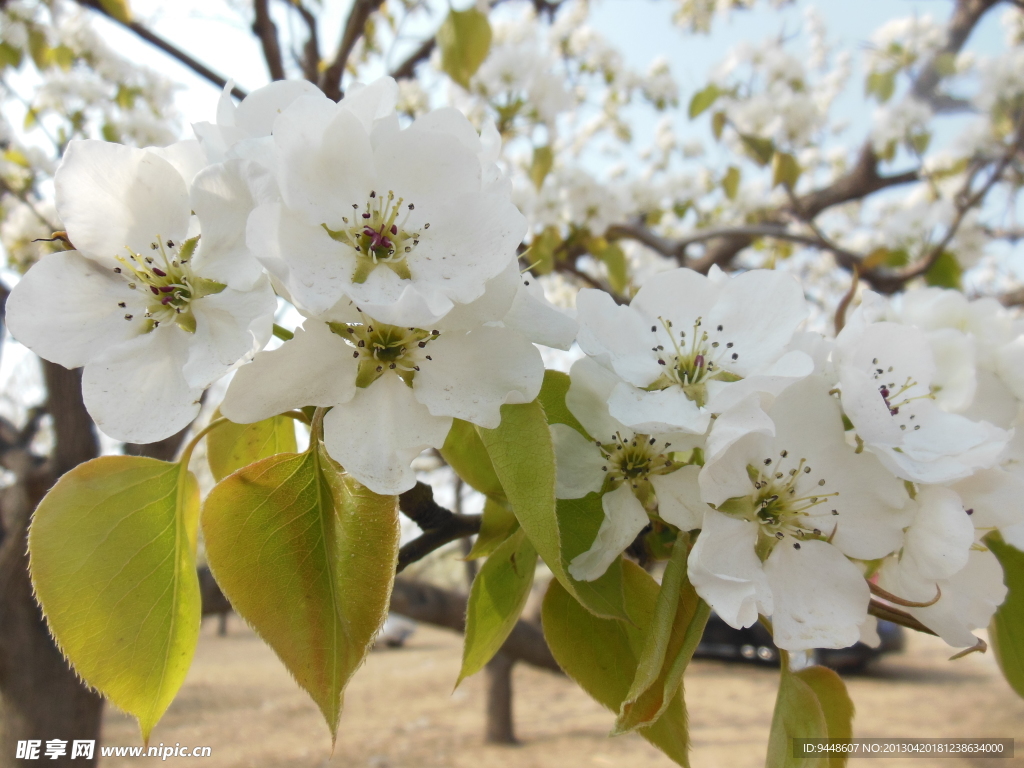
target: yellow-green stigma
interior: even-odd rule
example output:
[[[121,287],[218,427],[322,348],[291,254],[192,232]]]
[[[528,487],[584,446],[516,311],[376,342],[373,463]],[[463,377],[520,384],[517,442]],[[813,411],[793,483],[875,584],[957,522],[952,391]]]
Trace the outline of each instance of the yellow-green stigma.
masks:
[[[199,239],[197,235],[178,245],[171,240],[164,241],[159,237],[149,246],[154,255],[144,256],[127,249],[128,256],[114,256],[121,266],[114,268],[114,272],[121,275],[128,283],[129,288],[146,293],[147,310],[141,318],[129,313],[124,315],[125,321],[139,320],[144,323],[143,333],[159,327],[161,323],[173,322],[186,332],[194,333],[196,329],[196,320],[192,310],[192,302],[203,297],[221,292],[227,286],[194,275],[190,263]],[[120,301],[119,306],[125,308],[125,303]]]
[[[326,223],[320,224],[331,238],[352,247],[357,255],[357,261],[352,277],[353,284],[364,283],[375,268],[382,266],[389,268],[402,279],[412,279],[406,258],[419,242],[420,232],[407,230],[406,225],[409,214],[416,207],[411,203],[406,206],[404,217],[399,221],[404,199],[400,197],[396,199],[393,191],[389,191],[386,196],[378,196],[371,190],[366,206],[361,212],[358,204],[352,204],[353,214],[341,217],[342,227],[333,230]],[[422,229],[430,228],[428,222]]]
[[[680,387],[688,398],[702,408],[707,402],[707,384],[712,381],[731,382],[739,381],[742,377],[728,370],[729,363],[739,360],[739,354],[733,350],[734,342],[710,338],[711,334],[703,328],[703,318],[696,319],[687,340],[687,331],[680,331],[677,339],[671,321],[659,318],[662,328],[668,333],[673,349],[667,350],[660,344],[651,349],[658,355],[658,363],[665,367],[665,371],[654,383],[646,388],[650,391],[662,390],[674,386]],[[714,333],[721,334],[725,328],[719,324]],[[656,325],[651,325],[652,334],[659,330]]]
[[[353,357],[360,360],[356,381],[357,387],[367,387],[388,371],[393,371],[410,387],[422,363],[433,360],[425,351],[428,343],[440,336],[437,330],[429,331],[416,328],[406,328],[380,323],[364,316],[362,323],[348,323],[332,322],[328,324],[332,332],[342,337],[353,349]]]

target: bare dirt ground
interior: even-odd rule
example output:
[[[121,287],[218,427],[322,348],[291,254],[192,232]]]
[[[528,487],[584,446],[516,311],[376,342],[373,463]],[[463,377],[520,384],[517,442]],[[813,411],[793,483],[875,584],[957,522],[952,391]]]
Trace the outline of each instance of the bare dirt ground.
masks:
[[[197,764],[206,768],[435,768],[573,768],[577,766],[622,766],[626,768],[668,768],[672,763],[637,736],[606,738],[614,718],[566,678],[520,665],[515,670],[515,715],[520,747],[498,747],[483,743],[483,679],[478,675],[451,693],[460,666],[461,636],[421,625],[404,649],[375,652],[351,683],[333,757],[329,733],[314,705],[293,681],[272,652],[234,616],[227,637],[217,637],[214,620],[206,622],[193,667],[181,692],[154,733],[151,743],[211,746],[212,758],[168,758],[167,764]],[[976,654],[948,663],[948,649],[933,637],[911,636],[908,651],[877,662],[868,673],[846,678],[856,708],[855,735],[865,737],[1015,737],[1017,759],[878,759],[850,764],[867,768],[911,768],[1024,767],[1024,706],[1001,678],[991,655]],[[763,765],[778,672],[765,668],[698,659],[686,673],[686,698],[690,715],[694,768],[745,768]],[[140,744],[134,720],[109,709],[104,725],[105,745]],[[153,762],[153,758],[104,758],[101,768],[120,768]]]

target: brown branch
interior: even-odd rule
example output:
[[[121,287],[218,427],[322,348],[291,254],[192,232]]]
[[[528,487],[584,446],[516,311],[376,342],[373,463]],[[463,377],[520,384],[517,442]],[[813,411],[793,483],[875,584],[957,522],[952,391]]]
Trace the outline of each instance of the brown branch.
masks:
[[[255,16],[252,31],[259,38],[266,63],[272,80],[282,80],[286,78],[281,51],[277,28],[270,15],[269,8],[269,0],[255,0],[254,4]]]
[[[399,508],[405,515],[419,526],[422,532],[420,536],[400,548],[396,572],[400,573],[410,564],[419,560],[448,543],[478,533],[480,528],[481,516],[456,514],[437,504],[433,497],[432,487],[419,481],[413,488],[399,496]]]
[[[320,78],[319,87],[328,97],[335,101],[339,101],[343,96],[341,84],[347,62],[350,55],[360,37],[364,34],[367,21],[371,15],[382,5],[383,0],[353,0],[353,5],[346,22],[338,49],[333,60],[323,72]]]
[[[94,10],[121,24],[155,47],[163,51],[205,79],[221,88],[226,87],[227,79],[190,55],[180,49],[162,37],[156,34],[140,23],[133,21],[126,23],[117,19],[106,11],[99,0],[74,0],[79,4]],[[244,99],[247,95],[245,91],[235,86],[231,92],[236,99]]]
[[[940,62],[958,54],[982,16],[990,9],[997,4],[1000,0],[957,0],[946,31],[946,42],[920,70],[911,88],[912,95],[917,99],[924,101],[931,101],[942,78]]]
[[[412,79],[415,75],[415,70],[419,63],[427,59],[431,54],[436,45],[436,38],[433,36],[424,40],[417,49],[410,54],[400,65],[391,72],[391,77],[397,80],[404,79]]]
[[[300,64],[305,79],[316,84],[319,77],[320,51],[316,16],[301,3],[296,0],[288,3],[289,7],[295,9],[300,15],[307,27],[308,33],[307,40],[303,47],[303,53],[301,57],[295,56]]]

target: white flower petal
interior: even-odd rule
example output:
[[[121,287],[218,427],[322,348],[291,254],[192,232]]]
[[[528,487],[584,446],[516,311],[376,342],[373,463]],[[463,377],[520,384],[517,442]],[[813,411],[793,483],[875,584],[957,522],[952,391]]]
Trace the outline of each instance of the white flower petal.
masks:
[[[186,184],[190,185],[197,174],[207,166],[207,161],[198,141],[192,139],[180,141],[164,147],[149,147],[145,151],[153,153],[165,160],[182,176]]]
[[[537,397],[543,381],[544,367],[539,352],[532,344],[514,332],[503,328],[483,327],[469,333],[455,331],[444,332],[424,349],[434,359],[422,361],[413,381],[414,397],[436,416],[452,416],[489,428],[496,428],[500,423],[500,405],[507,403],[529,403]]]
[[[151,152],[102,141],[73,140],[69,144],[54,179],[57,211],[72,242],[83,255],[111,262],[115,256],[127,257],[126,247],[137,253],[148,253],[151,243],[158,238],[180,242],[188,233],[190,211],[186,182],[171,164]]]
[[[810,540],[801,543],[787,541],[776,546],[763,567],[771,589],[774,603],[772,618],[774,642],[778,647],[792,651],[816,648],[846,648],[860,639],[860,626],[865,621],[870,597],[869,587],[859,569],[836,548],[822,541]]]
[[[788,352],[759,371],[737,382],[709,381],[707,385],[708,399],[706,407],[709,412],[720,413],[732,407],[752,393],[765,393],[775,397],[796,382],[814,373],[814,360],[804,352],[794,350]]]
[[[505,326],[516,330],[535,343],[558,349],[569,350],[574,342],[579,329],[578,322],[547,301],[540,283],[528,273],[518,283],[518,287],[510,310],[501,320]]]
[[[556,498],[567,499],[581,498],[592,492],[600,491],[605,479],[605,472],[601,469],[607,462],[595,444],[584,437],[576,430],[564,424],[557,423],[550,426],[556,459]]]
[[[951,576],[966,565],[969,551],[974,542],[974,526],[965,511],[960,497],[953,491],[942,487],[922,487],[917,498],[918,511],[907,531],[903,551],[903,559],[908,567],[913,567],[923,579],[937,581]]]
[[[127,442],[144,443],[154,442],[170,436],[187,427],[199,412],[202,389],[190,387],[181,372],[188,354],[189,334],[173,325],[161,327],[112,348],[86,365],[83,373],[82,388],[85,405],[101,431],[113,438]]]
[[[275,350],[260,352],[252,362],[242,367],[235,373],[221,406],[221,412],[235,423],[252,423],[291,409],[311,405],[323,407],[335,406],[353,399],[356,391],[355,382],[358,363],[353,357],[353,350],[324,323],[310,318],[296,331],[294,337]]]
[[[633,307],[617,305],[608,293],[594,289],[581,289],[577,295],[577,308],[580,325],[578,343],[585,353],[611,369],[628,382],[639,387],[647,387],[661,375],[661,367],[642,342],[646,335],[654,336],[645,319]]]
[[[111,347],[138,336],[141,324],[124,320],[126,313],[141,318],[146,310],[146,303],[138,292],[130,289],[126,281],[110,269],[73,251],[52,253],[41,258],[15,286],[6,302],[6,321],[13,337],[43,358],[72,369],[84,365]]]
[[[442,446],[452,424],[452,418],[433,416],[413,396],[412,390],[396,375],[384,375],[368,387],[359,389],[349,402],[335,406],[324,418],[325,446],[332,457],[344,466],[349,474],[376,493],[390,495],[401,493],[415,486],[416,476],[409,464],[424,448]]]
[[[654,325],[661,331],[663,322],[670,323],[676,337],[683,331],[690,335],[698,318],[707,318],[721,292],[721,288],[700,273],[687,269],[676,269],[657,274],[646,280],[629,306],[641,315],[647,326]],[[634,343],[648,336],[634,338]]]
[[[701,436],[706,432],[710,421],[711,411],[700,409],[678,386],[661,390],[647,391],[621,381],[612,392],[608,400],[608,408],[612,416],[638,432],[647,433],[680,430]]]
[[[602,497],[602,507],[605,515],[594,542],[590,549],[574,558],[569,565],[568,571],[572,577],[580,581],[593,581],[603,575],[617,556],[629,546],[648,523],[649,519],[640,502],[636,499],[628,485],[623,485]]]
[[[567,408],[574,415],[591,437],[604,443],[611,442],[616,434],[622,432],[624,437],[632,438],[632,430],[628,430],[622,423],[609,415],[607,402],[611,393],[620,382],[617,376],[599,364],[592,358],[587,357],[577,360],[570,369],[571,384],[565,399]]]
[[[394,112],[398,96],[398,86],[395,80],[389,77],[382,77],[366,85],[357,82],[350,85],[340,106],[349,111],[358,118],[365,130],[369,133],[376,121],[386,117]]]
[[[688,577],[697,592],[727,624],[737,629],[751,626],[757,619],[759,611],[770,614],[772,610],[772,596],[760,562],[755,554],[754,547],[758,534],[757,524],[730,517],[710,509],[705,513],[701,532],[688,557]]]
[[[305,80],[278,80],[270,83],[249,93],[238,105],[234,113],[231,125],[237,125],[248,137],[262,137],[271,135],[276,120],[281,113],[298,98],[309,95],[316,97],[321,95],[316,86]],[[218,112],[218,123],[222,122]]]
[[[249,291],[238,291],[228,288],[221,292],[193,301],[191,306],[196,322],[196,330],[190,343],[189,359],[183,370],[184,377],[194,387],[205,388],[238,364],[250,358],[264,347],[272,335],[274,315],[277,303],[268,278],[264,278]]]
[[[651,475],[649,479],[655,491],[658,502],[658,514],[662,519],[685,532],[702,526],[704,514],[709,508],[701,498],[699,485],[697,479],[701,467],[689,464],[665,475]]]

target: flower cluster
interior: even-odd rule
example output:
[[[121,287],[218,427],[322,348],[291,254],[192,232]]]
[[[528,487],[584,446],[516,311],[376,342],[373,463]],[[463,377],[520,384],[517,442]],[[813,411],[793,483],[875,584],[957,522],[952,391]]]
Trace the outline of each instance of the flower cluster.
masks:
[[[519,271],[516,254],[526,222],[510,200],[511,187],[494,163],[498,140],[492,128],[481,137],[461,114],[451,108],[427,113],[403,129],[395,109],[398,87],[385,78],[334,103],[308,84],[283,82],[255,91],[236,108],[225,93],[215,122],[196,125],[198,139],[161,150],[140,150],[94,141],[72,142],[56,175],[57,211],[76,250],[46,256],[15,288],[7,308],[12,334],[41,355],[69,367],[84,366],[83,388],[87,407],[101,429],[121,441],[150,442],[169,436],[195,419],[204,389],[242,363],[220,410],[242,424],[308,405],[332,408],[324,420],[324,444],[349,473],[378,493],[399,493],[415,482],[410,462],[424,447],[441,447],[454,417],[493,429],[503,403],[532,401],[542,385],[543,363],[534,341],[568,348],[577,332],[574,321],[552,308]],[[277,307],[275,290],[304,316],[302,327],[279,349],[267,350]]]
[[[580,346],[588,355],[574,364],[566,404],[586,431],[553,425],[560,499],[600,492],[605,516],[593,546],[569,564],[574,578],[595,580],[651,523],[699,533],[688,559],[689,578],[700,595],[733,627],[750,626],[761,615],[772,617],[775,641],[782,648],[844,647],[875,634],[868,608],[873,593],[906,611],[955,646],[975,645],[971,630],[985,625],[1005,595],[1000,567],[981,539],[993,529],[1015,545],[1024,544],[1024,515],[1018,502],[1022,489],[1019,438],[1014,437],[1024,391],[1024,348],[1012,318],[993,300],[969,302],[959,292],[937,289],[911,292],[892,304],[869,292],[837,339],[800,331],[808,310],[798,283],[775,271],[751,271],[732,278],[714,270],[708,277],[681,268],[648,281],[628,306],[616,306],[606,294],[585,289],[579,293]]]

